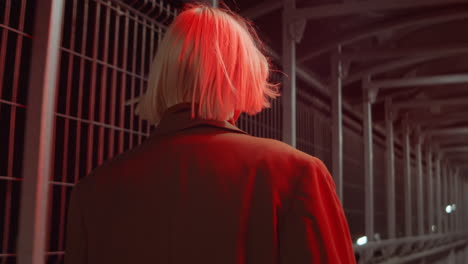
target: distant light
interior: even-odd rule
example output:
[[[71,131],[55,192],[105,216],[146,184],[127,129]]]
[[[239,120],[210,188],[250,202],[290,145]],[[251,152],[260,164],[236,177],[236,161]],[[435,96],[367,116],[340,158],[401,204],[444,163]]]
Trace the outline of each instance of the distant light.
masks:
[[[432,232],[435,232],[436,231],[436,227],[437,226],[433,225],[431,227]]]
[[[448,214],[452,213],[452,205],[447,205],[445,209],[446,213]]]
[[[452,204],[452,211],[455,211],[456,209],[456,204]]]
[[[360,245],[365,245],[368,241],[367,236],[363,236],[363,237],[358,238],[356,243],[358,244],[356,245],[362,246]]]

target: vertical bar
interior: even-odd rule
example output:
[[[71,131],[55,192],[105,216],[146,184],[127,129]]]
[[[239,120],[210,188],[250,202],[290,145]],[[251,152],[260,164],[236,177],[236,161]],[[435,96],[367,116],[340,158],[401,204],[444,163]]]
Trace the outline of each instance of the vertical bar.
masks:
[[[131,86],[131,97],[129,98],[135,98],[136,80],[136,64],[137,48],[138,32],[138,17],[134,17],[133,26],[134,24],[133,31],[133,43],[132,47],[133,51],[132,55]],[[134,147],[133,146],[133,132],[134,132],[135,106],[133,103],[130,107],[131,107],[130,120],[130,128],[131,132],[129,135],[130,148]]]
[[[15,162],[14,155],[15,157],[15,139],[18,135],[16,132],[17,116],[18,106],[16,106],[19,89],[19,81],[20,75],[21,57],[23,49],[23,34],[17,34],[16,36],[17,40],[15,50],[15,57],[13,65],[8,65],[14,69],[14,74],[12,82],[10,85],[12,91],[11,98],[11,105],[9,129],[7,172],[7,177],[14,177],[13,167]],[[11,230],[11,220],[13,220],[12,207],[13,197],[13,180],[9,179],[6,183],[6,188],[4,206],[4,214],[3,216],[4,220],[2,228],[3,228],[3,240],[2,242],[3,254],[8,254],[10,240],[13,236]],[[20,31],[24,31],[26,5],[26,1],[21,1],[20,14],[18,29]],[[0,100],[2,91],[3,83],[0,81]],[[2,258],[2,262],[6,263],[8,258]],[[6,64],[2,64],[2,72]],[[5,33],[10,30],[3,29]],[[5,19],[7,26],[9,21]],[[8,9],[6,13],[11,12]],[[5,61],[5,57],[1,60]],[[3,46],[6,47],[7,43]],[[9,6],[5,8],[10,8]],[[3,81],[3,76],[1,78]],[[5,56],[6,54],[1,55]]]
[[[69,151],[70,119],[68,118],[64,118],[63,145],[63,154],[61,154],[62,162],[61,182],[67,182],[67,174],[69,163]],[[65,218],[67,202],[66,198],[67,190],[67,186],[63,184],[60,188],[59,232],[58,237],[58,246],[59,250],[63,250],[64,241],[65,225]],[[72,96],[72,87],[73,73],[74,69],[73,67],[75,56],[70,53],[65,56],[69,57],[67,68],[66,100],[65,101],[65,115],[70,117],[70,112]],[[66,30],[71,30],[72,34],[70,34],[70,50],[75,52],[75,39],[77,11],[77,4],[75,0],[74,0],[71,9],[72,7],[71,29]],[[58,259],[61,260],[63,256],[58,256]],[[52,178],[54,173],[51,173]]]
[[[448,203],[447,202],[447,188],[448,169],[448,165],[445,161],[443,164],[442,177],[442,198],[443,218],[443,232],[447,232],[448,230],[448,218],[447,214],[445,210]]]
[[[432,153],[432,149],[429,145],[429,147],[426,153],[427,175],[427,195],[428,207],[427,205],[428,211],[427,215],[428,223],[428,233],[433,233],[432,228],[434,224],[434,209],[433,178],[433,172]]]
[[[114,47],[113,58],[113,63],[112,63],[115,68],[112,69],[111,84],[110,109],[111,107],[110,114],[110,119],[109,123],[113,126],[116,126],[115,122],[116,118],[116,103],[117,81],[117,72],[116,68],[118,68],[118,58],[120,29],[120,19],[121,13],[119,4],[117,8],[115,15]],[[115,133],[114,129],[110,129],[108,143],[109,141],[108,148],[107,159],[111,158],[114,154],[115,144],[114,145]],[[122,89],[126,85],[121,84]]]
[[[283,70],[289,77],[289,81],[286,76],[283,82],[283,94],[282,98],[283,102],[283,112],[282,110],[283,125],[282,129],[283,133],[283,141],[293,147],[296,147],[296,46],[295,41],[291,33],[291,12],[295,10],[295,0],[283,0],[284,6],[282,17],[282,31],[283,53],[282,59],[283,66]]]
[[[468,230],[468,226],[466,224],[468,220],[468,214],[467,210],[468,206],[468,189],[467,180],[465,175],[461,175],[460,178],[460,192],[461,206],[460,204],[462,214],[460,217],[460,229],[465,232]],[[466,252],[466,256],[464,257],[468,257],[468,245],[465,250]],[[464,169],[466,170],[466,166]]]
[[[320,133],[321,126],[319,117],[315,111],[313,115],[314,134],[314,155],[318,157],[322,156],[321,155],[319,150],[320,150],[319,142],[321,141],[321,136],[320,138],[321,132]]]
[[[100,23],[101,3],[97,1],[96,6],[94,36],[92,59],[91,82],[90,90],[89,109],[88,119],[94,122],[95,99],[97,76],[97,69],[98,51],[99,35]],[[87,169],[86,174],[89,174],[91,172],[93,165],[93,156],[94,134],[94,126],[92,122],[90,122],[88,126],[88,142],[86,152],[87,150]]]
[[[149,75],[149,70],[154,57],[155,39],[154,35],[156,32],[156,30],[154,24],[155,23],[151,23],[150,32],[150,55],[148,61],[148,68],[147,75]],[[151,124],[148,120],[147,122],[147,132],[148,136],[150,134]],[[148,83],[147,81],[146,84]]]
[[[438,233],[441,233],[443,229],[442,226],[442,214],[444,213],[443,208],[442,202],[441,187],[441,155],[439,151],[436,155],[436,205],[435,209],[436,219],[436,228]]]
[[[456,209],[455,231],[457,232],[461,231],[460,228],[460,222],[461,212],[463,211],[463,207],[461,207],[460,198],[460,180],[459,169],[455,177],[455,184],[454,182],[455,190],[455,195],[456,199],[455,200]]]
[[[412,236],[412,205],[411,196],[412,192],[411,187],[411,166],[410,143],[410,131],[408,117],[407,112],[404,117],[403,124],[403,157],[405,184],[405,236]]]
[[[83,104],[83,91],[84,87],[85,65],[85,60],[84,56],[80,56],[80,72],[78,92],[77,115],[78,120],[76,130],[75,162],[74,179],[74,183],[77,182],[80,176],[80,167],[79,165],[81,149],[81,124]],[[85,55],[86,52],[87,34],[88,27],[87,26],[89,5],[88,0],[85,0],[84,6],[83,25],[83,29],[81,47],[81,55]]]
[[[125,89],[127,81],[128,67],[127,61],[128,57],[128,45],[129,41],[128,37],[129,27],[129,13],[127,9],[125,12],[125,16],[124,37],[123,42],[124,42],[122,63],[121,68],[126,70],[126,72],[122,73],[122,78],[121,83],[122,85],[120,97],[120,115],[119,126],[121,129],[119,133],[119,148],[118,152],[121,153],[124,151],[124,141],[125,133],[123,129],[125,125],[125,95],[126,97]],[[159,29],[158,36],[161,32]],[[134,106],[130,106],[131,109]]]
[[[453,167],[450,174],[450,186],[449,184],[450,189],[449,193],[450,197],[450,201],[449,202],[452,206],[452,212],[450,216],[450,223],[449,221],[450,227],[450,231],[453,232],[455,231],[455,227],[456,209],[455,200],[456,196],[454,195],[456,194],[455,181],[456,171]],[[455,205],[455,208],[453,208],[453,205]]]
[[[396,200],[395,191],[395,165],[394,142],[394,138],[393,125],[394,115],[392,107],[392,99],[388,96],[385,101],[385,117],[386,139],[386,156],[387,188],[387,217],[388,233],[389,239],[396,238],[396,209],[395,204]]]
[[[422,158],[422,137],[421,132],[419,126],[416,129],[416,139],[415,150],[416,154],[417,182],[417,211],[418,235],[424,235],[424,212],[423,189],[423,181]]]
[[[251,122],[252,126],[253,134],[258,137],[259,136],[258,121],[258,115],[254,115],[252,116],[251,117]]]
[[[311,133],[313,133],[313,131],[311,127],[310,113],[310,109],[308,109],[306,113],[306,122],[307,140],[308,144],[307,149],[307,153],[311,155],[312,155],[313,151],[312,150],[313,139]]]
[[[342,62],[340,58],[341,52],[341,45],[338,45],[337,50],[337,54],[332,58],[331,67],[331,86],[332,94],[331,99],[332,131],[332,173],[335,180],[337,194],[341,202],[343,203],[343,132],[342,109]]]
[[[453,171],[452,167],[449,167],[448,171],[447,184],[447,204],[451,206],[453,203],[452,194],[453,196],[453,191],[452,187],[453,185],[452,181],[453,175]],[[448,213],[448,230],[446,231],[451,232],[452,230],[452,221],[454,212],[452,207],[452,211],[449,215]]]
[[[2,41],[0,44],[0,98],[1,100],[2,96],[3,90],[4,76],[4,72],[5,74],[4,68],[6,67],[5,62],[6,64],[6,57],[8,38],[8,30],[3,29],[2,32]],[[11,0],[7,0],[5,4],[5,11],[2,23],[7,26],[9,25],[11,8]]]
[[[45,250],[47,211],[50,164],[54,114],[56,86],[60,40],[62,27],[64,1],[54,0],[45,0],[36,6],[35,21],[35,35],[32,48],[31,66],[34,70],[30,72],[29,89],[25,141],[24,162],[22,193],[20,211],[20,218],[18,248],[18,264],[42,264],[45,260]]]
[[[365,232],[367,237],[369,241],[373,240],[374,236],[374,203],[373,168],[373,146],[372,123],[372,105],[370,95],[370,91],[367,84],[370,80],[369,76],[363,81],[363,119],[364,153],[364,162],[365,184]]]
[[[148,21],[146,21],[143,17],[142,20],[141,26],[142,34],[142,40],[140,44],[140,61],[140,91],[139,96],[143,96],[144,79],[145,73],[145,69],[144,64],[145,66],[146,52],[146,29]],[[139,128],[138,141],[139,145],[143,140],[142,136],[143,130],[143,120],[140,118],[138,118],[139,124]]]
[[[100,106],[99,119],[102,124],[105,124],[106,110],[106,101],[108,100],[107,95],[107,77],[108,69],[106,65],[101,68],[102,71],[101,80],[100,90],[101,88],[100,99]],[[104,34],[104,46],[103,56],[102,60],[106,63],[108,63],[109,52],[108,49],[109,45],[110,25],[110,18],[111,14],[110,12],[111,8],[109,6],[105,6],[106,11],[105,16],[105,26],[103,34]],[[98,164],[102,164],[104,160],[104,151],[105,133],[105,129],[101,124],[98,129]]]

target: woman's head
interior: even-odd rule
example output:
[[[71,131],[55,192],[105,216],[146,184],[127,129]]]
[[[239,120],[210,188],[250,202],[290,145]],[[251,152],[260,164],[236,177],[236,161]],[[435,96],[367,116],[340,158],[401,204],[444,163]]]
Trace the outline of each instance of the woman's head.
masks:
[[[269,100],[278,97],[278,84],[272,84],[268,82],[270,71],[270,62],[261,50],[263,46],[249,21],[244,19],[227,9],[214,8],[198,4],[187,4],[182,11],[171,24],[158,48],[156,55],[151,65],[146,93],[140,99],[135,112],[142,118],[148,120],[154,124],[159,123],[162,115],[167,108],[179,103],[192,102],[192,119],[196,116],[204,119],[227,120],[233,117],[234,112],[244,112],[248,114],[255,114],[270,106]]]

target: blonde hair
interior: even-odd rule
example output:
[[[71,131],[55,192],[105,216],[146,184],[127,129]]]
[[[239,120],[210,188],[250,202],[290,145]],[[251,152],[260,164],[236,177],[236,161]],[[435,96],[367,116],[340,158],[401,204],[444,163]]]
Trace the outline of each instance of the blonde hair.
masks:
[[[268,82],[270,70],[270,61],[261,51],[264,47],[253,28],[251,22],[230,11],[229,9],[213,8],[200,3],[185,5],[182,12],[178,15],[169,27],[160,45],[150,68],[147,90],[137,101],[136,114],[152,123],[157,125],[166,109],[178,103],[192,103],[192,120],[196,115],[200,118],[225,121],[233,117],[234,112],[245,113],[253,115],[270,106],[269,99],[274,99],[279,95],[278,88],[279,84],[272,84]]]

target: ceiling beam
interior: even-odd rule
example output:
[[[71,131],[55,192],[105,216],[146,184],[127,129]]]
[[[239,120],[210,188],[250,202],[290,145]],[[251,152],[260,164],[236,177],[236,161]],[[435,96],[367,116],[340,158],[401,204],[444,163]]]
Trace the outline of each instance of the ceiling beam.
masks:
[[[397,109],[406,108],[429,108],[438,106],[457,105],[468,105],[468,97],[459,97],[461,98],[439,99],[417,100],[411,101],[399,102],[393,103],[393,107]],[[468,122],[468,114],[464,114],[465,118]]]
[[[457,135],[464,134],[468,135],[468,126],[464,126],[466,127],[461,127],[447,128],[437,129],[426,131],[426,135],[427,134],[434,136],[444,136]]]
[[[438,54],[442,55],[446,54],[461,53],[468,53],[468,43],[462,43],[464,44],[450,46],[431,48],[421,48],[399,49],[391,49],[393,50],[386,49],[367,51],[348,53],[343,54],[340,56],[341,60],[346,61],[364,61],[373,60],[390,59],[400,57],[425,57]]]
[[[465,138],[462,134],[461,138],[460,135],[456,135],[448,137],[444,137],[439,135],[440,136],[432,137],[433,141],[440,145],[453,145],[457,144],[458,145],[462,144],[463,145],[468,144],[468,139],[465,135]]]
[[[415,26],[428,26],[464,19],[468,17],[468,10],[455,10],[444,12],[437,11],[433,13],[426,14],[423,16],[414,16],[403,19],[398,19],[394,21],[384,23],[375,25],[362,29],[351,31],[343,36],[329,42],[325,42],[324,44],[320,45],[306,54],[297,59],[297,63],[302,63],[318,56],[324,53],[335,49],[339,45],[343,45],[343,46],[377,35],[390,31],[399,30]]]
[[[416,114],[410,116],[414,116],[416,117],[411,117],[411,120],[418,123],[418,124],[423,126],[430,125],[442,125],[448,123],[458,122],[463,121],[467,121],[468,119],[468,113],[466,112],[461,111],[461,112],[453,114],[445,114],[447,115],[442,114],[430,116],[420,116]]]
[[[468,152],[468,146],[458,146],[454,147],[451,147],[441,148],[442,151],[446,153],[449,152]]]
[[[279,0],[275,1],[270,1],[266,0],[261,3],[255,6],[245,10],[240,13],[243,16],[248,18],[252,20],[256,19],[274,11],[278,9],[281,9],[283,5],[283,1]]]
[[[370,89],[384,89],[405,88],[409,86],[429,86],[440,85],[455,84],[468,83],[468,74],[447,74],[449,75],[428,76],[407,78],[372,81],[367,84]]]
[[[366,76],[370,76],[386,72],[421,63],[433,60],[462,54],[459,50],[457,51],[445,51],[435,54],[425,56],[410,58],[401,59],[393,61],[383,64],[371,67],[372,68],[367,69],[354,73],[350,75],[344,80],[344,84],[346,85],[354,82],[359,81]],[[468,52],[462,52],[467,54]]]
[[[403,10],[413,8],[435,7],[440,6],[447,6],[451,4],[468,3],[468,0],[414,0],[410,1],[406,0],[380,1],[367,0],[365,1],[360,1],[343,3],[323,5],[307,8],[298,9],[293,13],[295,17],[303,19],[316,19],[351,15],[369,12],[375,12],[390,11]]]

